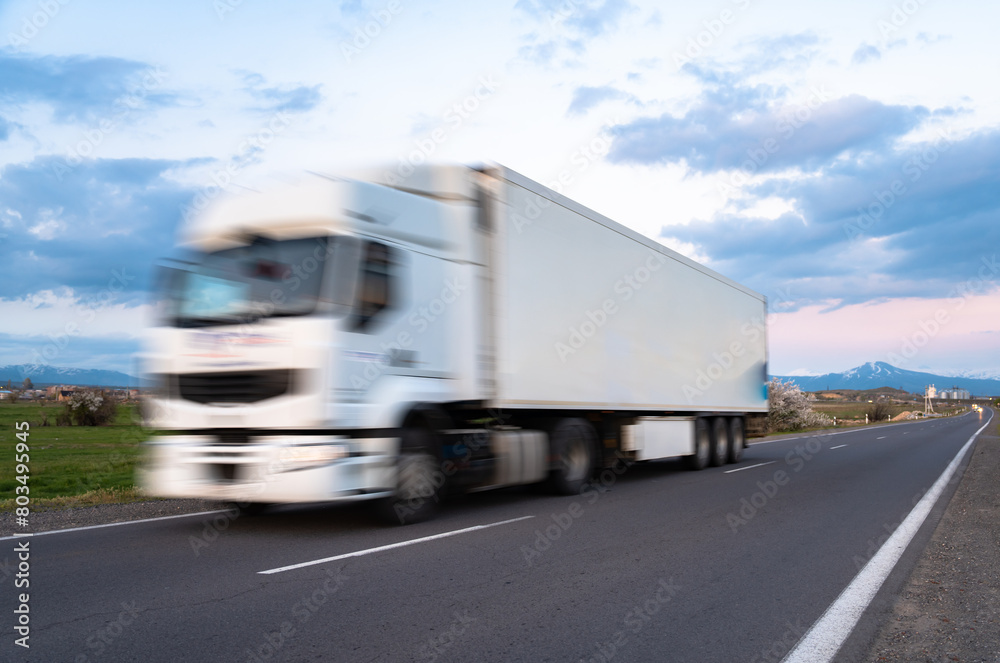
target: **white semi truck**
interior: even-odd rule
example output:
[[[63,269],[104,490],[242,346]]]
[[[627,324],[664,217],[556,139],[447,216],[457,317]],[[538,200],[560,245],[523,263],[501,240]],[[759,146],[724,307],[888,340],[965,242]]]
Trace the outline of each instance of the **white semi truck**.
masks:
[[[187,254],[162,268],[163,309],[143,357],[145,371],[159,385],[147,408],[147,425],[156,430],[138,478],[151,495],[227,500],[253,507],[273,503],[379,499],[386,512],[404,524],[431,516],[443,491],[547,482],[559,493],[578,493],[595,474],[615,463],[684,456],[693,470],[741,459],[747,419],[767,412],[766,298],[503,166],[445,166],[419,167],[403,179],[392,172],[355,179],[314,175],[280,189],[234,196],[216,204],[185,229],[181,243]]]

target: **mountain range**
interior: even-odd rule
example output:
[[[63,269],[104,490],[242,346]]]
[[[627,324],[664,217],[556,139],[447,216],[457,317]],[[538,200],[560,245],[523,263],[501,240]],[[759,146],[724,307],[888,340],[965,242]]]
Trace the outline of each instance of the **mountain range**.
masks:
[[[892,387],[923,395],[926,386],[933,384],[939,390],[957,387],[968,390],[973,396],[1000,396],[1000,379],[988,377],[947,376],[898,368],[884,362],[869,362],[863,365],[843,372],[814,376],[773,376],[785,381],[792,381],[804,391],[817,391],[837,389],[867,390],[882,387]],[[35,386],[62,384],[84,386],[119,387],[140,387],[147,386],[145,381],[122,372],[110,370],[55,367],[44,365],[9,365],[0,367],[0,384],[5,385],[9,379],[13,387],[20,387],[25,377],[29,377]]]
[[[843,372],[814,376],[773,376],[785,381],[792,381],[804,391],[816,391],[840,389],[865,390],[881,387],[893,387],[912,393],[923,394],[927,385],[934,385],[939,391],[955,387],[968,390],[973,396],[1000,396],[1000,379],[957,376],[947,376],[898,368],[884,362],[869,362],[863,365]]]
[[[110,387],[134,387],[145,386],[138,378],[115,370],[67,368],[44,365],[21,364],[0,367],[0,384],[5,385],[9,379],[13,388],[20,388],[25,378],[30,378],[35,387],[64,384],[68,385]]]

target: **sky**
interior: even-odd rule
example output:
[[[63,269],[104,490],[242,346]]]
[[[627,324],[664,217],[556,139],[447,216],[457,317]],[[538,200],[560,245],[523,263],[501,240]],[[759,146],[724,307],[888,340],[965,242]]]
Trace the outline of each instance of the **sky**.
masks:
[[[382,0],[270,3],[230,0],[127,3],[93,0],[0,1],[0,365],[33,363],[137,372],[134,354],[153,305],[152,264],[168,253],[190,213],[226,192],[262,187],[306,170],[336,172],[362,165],[423,162],[501,163],[711,267],[768,297],[770,372],[777,375],[824,374],[879,360],[912,370],[1000,375],[1000,167],[999,4],[991,2],[723,0],[707,3],[624,0],[516,0],[485,2]]]

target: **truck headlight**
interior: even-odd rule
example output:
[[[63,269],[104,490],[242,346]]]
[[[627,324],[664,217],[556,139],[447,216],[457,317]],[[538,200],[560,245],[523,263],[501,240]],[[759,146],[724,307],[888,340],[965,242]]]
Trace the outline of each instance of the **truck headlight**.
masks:
[[[315,445],[284,447],[280,454],[280,460],[283,464],[294,465],[317,465],[329,463],[349,456],[349,449],[347,445],[337,444],[319,444]]]

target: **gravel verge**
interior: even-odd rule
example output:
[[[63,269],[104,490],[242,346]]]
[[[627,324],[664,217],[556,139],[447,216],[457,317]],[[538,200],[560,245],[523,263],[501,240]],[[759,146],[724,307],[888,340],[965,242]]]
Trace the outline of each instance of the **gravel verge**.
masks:
[[[0,536],[16,535],[27,531],[35,533],[81,527],[208,511],[225,508],[223,503],[203,500],[150,500],[146,501],[121,504],[104,504],[85,507],[75,507],[60,509],[32,510],[29,518],[30,528],[26,530],[15,526],[15,514],[11,512],[0,513]]]
[[[983,662],[995,663],[1000,661],[1000,512],[1000,438],[995,419],[979,436],[961,482],[895,605],[891,616],[881,628],[865,660],[879,663],[888,662],[922,663]]]

